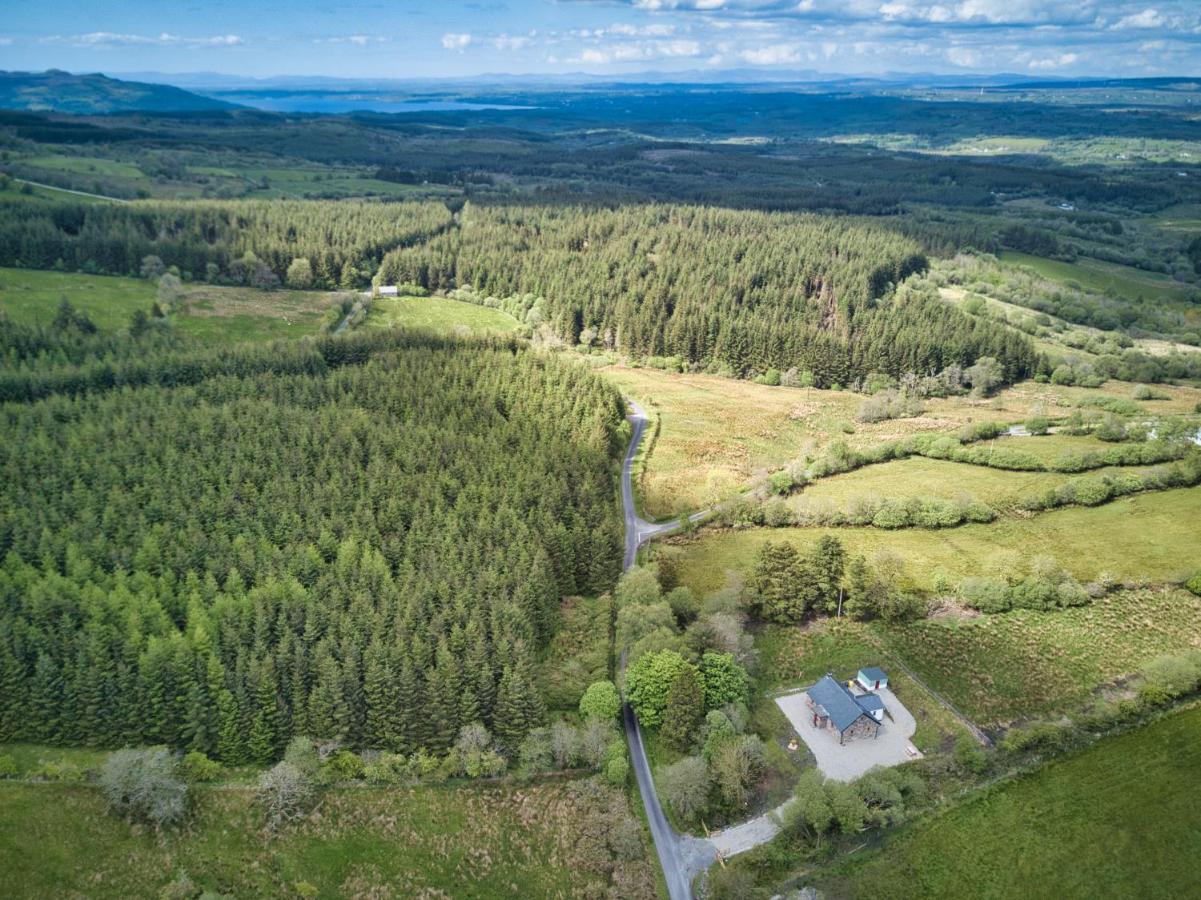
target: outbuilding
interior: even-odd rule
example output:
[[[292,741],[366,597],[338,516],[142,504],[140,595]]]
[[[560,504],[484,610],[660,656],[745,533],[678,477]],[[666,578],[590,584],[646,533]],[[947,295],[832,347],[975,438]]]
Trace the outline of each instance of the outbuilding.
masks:
[[[866,667],[859,670],[856,680],[861,688],[866,691],[873,691],[883,689],[887,689],[889,685],[888,677],[882,669],[875,667]]]

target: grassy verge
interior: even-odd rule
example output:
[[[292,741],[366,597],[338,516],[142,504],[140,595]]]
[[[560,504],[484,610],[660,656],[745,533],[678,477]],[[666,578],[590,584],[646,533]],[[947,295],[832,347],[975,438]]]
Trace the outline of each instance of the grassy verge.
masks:
[[[91,897],[155,896],[183,873],[200,889],[236,896],[406,897],[425,896],[655,896],[654,874],[623,795],[592,780],[497,787],[430,787],[331,790],[311,817],[272,838],[262,830],[262,815],[246,789],[198,790],[193,818],[184,830],[159,835],[108,816],[98,790],[85,786],[0,783],[0,880],[8,897],[86,896]],[[612,836],[625,828],[624,840]]]

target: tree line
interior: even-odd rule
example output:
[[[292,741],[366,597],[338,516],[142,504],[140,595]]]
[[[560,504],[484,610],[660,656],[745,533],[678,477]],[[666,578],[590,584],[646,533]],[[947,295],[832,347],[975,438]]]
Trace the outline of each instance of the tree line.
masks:
[[[545,717],[534,659],[556,629],[560,596],[607,589],[619,571],[622,543],[612,461],[623,411],[617,392],[584,368],[497,342],[464,342],[383,332],[306,345],[207,352],[231,363],[228,373],[197,351],[157,352],[154,371],[180,375],[2,406],[0,524],[0,740],[100,746],[158,742],[235,763],[275,759],[292,736],[303,734],[402,753],[448,751],[464,725],[480,722],[511,752]],[[308,358],[308,367],[262,365],[271,354]]]

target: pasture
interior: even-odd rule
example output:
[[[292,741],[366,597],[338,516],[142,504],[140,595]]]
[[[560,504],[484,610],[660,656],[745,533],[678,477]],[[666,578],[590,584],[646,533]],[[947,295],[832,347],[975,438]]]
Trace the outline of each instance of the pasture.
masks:
[[[985,574],[1005,575],[1018,570],[1034,555],[1049,555],[1084,583],[1105,574],[1119,580],[1180,581],[1194,571],[1201,556],[1201,486],[1125,497],[1096,508],[1069,507],[1022,518],[1002,518],[993,523],[938,530],[913,528],[890,531],[870,527],[804,528],[707,529],[692,537],[671,539],[669,552],[677,556],[685,583],[700,595],[723,587],[729,571],[747,573],[764,541],[789,541],[804,550],[826,533],[840,538],[849,553],[871,555],[887,549],[905,562],[904,580],[912,589],[931,591],[939,574],[953,583],[966,576]],[[1120,547],[1122,552],[1106,552],[1104,547]]]
[[[661,417],[661,427],[639,481],[640,500],[648,517],[663,518],[707,508],[734,494],[753,477],[779,468],[801,457],[818,455],[833,441],[844,441],[856,450],[923,432],[954,432],[965,425],[986,420],[1017,424],[1036,414],[1060,419],[1084,403],[1100,397],[1129,400],[1135,385],[1114,381],[1092,389],[1024,381],[983,400],[965,396],[928,399],[920,416],[874,423],[858,423],[854,416],[866,397],[853,392],[763,385],[711,375],[670,373],[658,369],[611,366],[602,370],[621,390]],[[1148,416],[1190,413],[1201,399],[1201,391],[1193,386],[1156,386],[1168,399],[1140,402],[1138,408]],[[1076,439],[1056,435],[1036,438],[999,440],[996,445],[1035,450],[1050,447],[1099,449],[1106,446],[1088,437]]]
[[[1141,297],[1158,301],[1179,300],[1187,288],[1168,276],[1083,257],[1074,262],[1064,262],[1013,251],[1002,251],[998,255],[1003,262],[1028,267],[1044,278],[1063,283],[1074,282],[1085,289],[1101,293],[1111,292],[1129,299]]]
[[[229,896],[399,897],[474,896],[597,896],[609,891],[622,897],[654,898],[655,878],[624,794],[594,781],[563,781],[528,785],[414,786],[329,790],[312,815],[272,837],[263,830],[263,815],[249,790],[234,787],[198,788],[192,821],[182,829],[158,834],[107,815],[101,793],[91,786],[0,782],[0,881],[8,897],[82,896],[104,898],[159,896],[183,875],[200,891]]]
[[[1196,895],[1199,878],[1195,862],[1201,855],[1201,821],[1186,774],[1201,764],[1201,709],[1192,708],[1138,730],[1106,740],[997,787],[944,814],[919,821],[886,837],[878,848],[848,856],[824,872],[808,872],[804,881],[840,898],[1063,897],[1173,898]]]
[[[1012,510],[1025,498],[1052,490],[1079,476],[1048,472],[1004,471],[983,466],[919,457],[912,457],[861,468],[851,472],[818,480],[788,498],[788,504],[794,509],[830,508],[846,512],[858,501],[887,499],[893,501],[935,498],[948,501],[966,497],[987,504],[998,512]],[[1155,467],[1107,467],[1089,471],[1087,477],[1095,478],[1123,473],[1140,473]],[[1016,446],[1024,449],[1038,440],[1021,438]]]
[[[333,296],[325,293],[284,290],[267,292],[241,287],[191,283],[183,285],[183,301],[187,311],[172,316],[172,324],[179,332],[210,344],[316,335]],[[101,330],[117,330],[127,326],[135,310],[149,311],[156,298],[156,285],[146,280],[122,277],[7,268],[0,268],[0,309],[18,323],[51,323],[63,298],[88,315]]]
[[[365,324],[369,327],[385,327],[400,326],[429,329],[440,332],[458,331],[466,334],[509,333],[520,327],[517,320],[501,310],[443,297],[403,297],[378,297],[373,300]]]

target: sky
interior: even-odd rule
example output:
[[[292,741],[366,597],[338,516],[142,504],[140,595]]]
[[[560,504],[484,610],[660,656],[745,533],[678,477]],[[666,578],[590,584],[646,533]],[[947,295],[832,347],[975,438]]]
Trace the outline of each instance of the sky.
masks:
[[[1201,74],[1201,0],[695,0],[361,0],[319,0],[314,4],[267,0],[4,0],[5,14],[0,20],[0,69],[37,71],[52,67],[77,72],[217,72],[243,76],[316,75],[362,78],[462,77],[490,73],[532,74],[674,72],[757,68],[767,74],[809,69],[832,75],[901,72],[1127,77]]]

